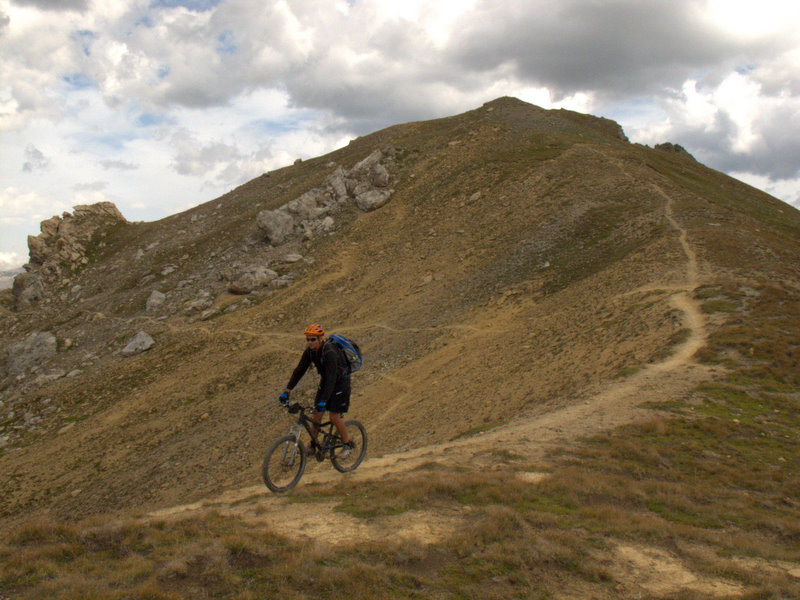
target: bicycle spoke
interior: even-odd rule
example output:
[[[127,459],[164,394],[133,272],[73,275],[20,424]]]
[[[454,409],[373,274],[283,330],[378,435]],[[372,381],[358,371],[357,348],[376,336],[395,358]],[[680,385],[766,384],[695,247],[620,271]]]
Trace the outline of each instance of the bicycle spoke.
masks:
[[[347,429],[349,439],[352,445],[348,452],[341,440],[337,435],[336,444],[331,453],[331,460],[334,467],[341,472],[345,472],[353,470],[361,463],[366,453],[367,443],[366,433],[362,425],[358,421],[351,420],[345,422]]]
[[[286,491],[295,485],[302,475],[305,464],[305,459],[302,446],[295,443],[294,437],[284,436],[273,443],[265,457],[262,469],[262,475],[266,485],[273,491],[278,492]]]

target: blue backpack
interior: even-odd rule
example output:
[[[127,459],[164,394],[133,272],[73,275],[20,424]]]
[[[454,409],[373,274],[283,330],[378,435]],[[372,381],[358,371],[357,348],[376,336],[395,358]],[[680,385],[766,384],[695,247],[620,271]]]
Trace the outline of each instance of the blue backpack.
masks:
[[[330,334],[329,339],[335,343],[338,347],[342,349],[349,366],[349,370],[348,375],[357,371],[362,367],[363,361],[363,357],[358,345],[354,342],[341,334]]]

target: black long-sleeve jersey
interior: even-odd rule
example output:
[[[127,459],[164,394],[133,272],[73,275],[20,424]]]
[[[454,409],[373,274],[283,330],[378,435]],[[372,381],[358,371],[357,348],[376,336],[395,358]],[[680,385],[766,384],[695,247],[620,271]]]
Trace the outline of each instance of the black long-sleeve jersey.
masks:
[[[346,357],[333,341],[325,340],[319,352],[313,352],[310,348],[306,348],[287,385],[288,389],[292,390],[304,375],[309,367],[313,363],[321,378],[315,401],[316,406],[325,406],[335,391],[343,389],[348,382],[344,381],[347,371]]]

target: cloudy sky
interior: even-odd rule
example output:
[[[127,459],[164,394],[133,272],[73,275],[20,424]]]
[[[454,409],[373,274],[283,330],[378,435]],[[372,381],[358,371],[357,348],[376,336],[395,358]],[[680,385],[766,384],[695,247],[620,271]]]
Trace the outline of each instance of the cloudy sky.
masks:
[[[675,0],[0,0],[0,271],[27,261],[26,236],[39,233],[39,222],[79,204],[112,200],[129,220],[155,220],[209,200],[262,173],[345,145],[352,138],[393,124],[457,114],[505,94],[548,108],[562,107],[616,119],[632,141],[649,144],[670,141],[683,145],[699,160],[800,207],[800,3],[795,1]]]

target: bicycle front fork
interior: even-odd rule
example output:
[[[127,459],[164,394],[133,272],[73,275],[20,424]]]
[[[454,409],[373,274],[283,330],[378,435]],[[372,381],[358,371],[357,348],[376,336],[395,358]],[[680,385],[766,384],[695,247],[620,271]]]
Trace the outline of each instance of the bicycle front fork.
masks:
[[[290,426],[289,434],[295,438],[296,443],[300,441],[300,436],[303,430],[303,429],[300,425],[295,423]]]

